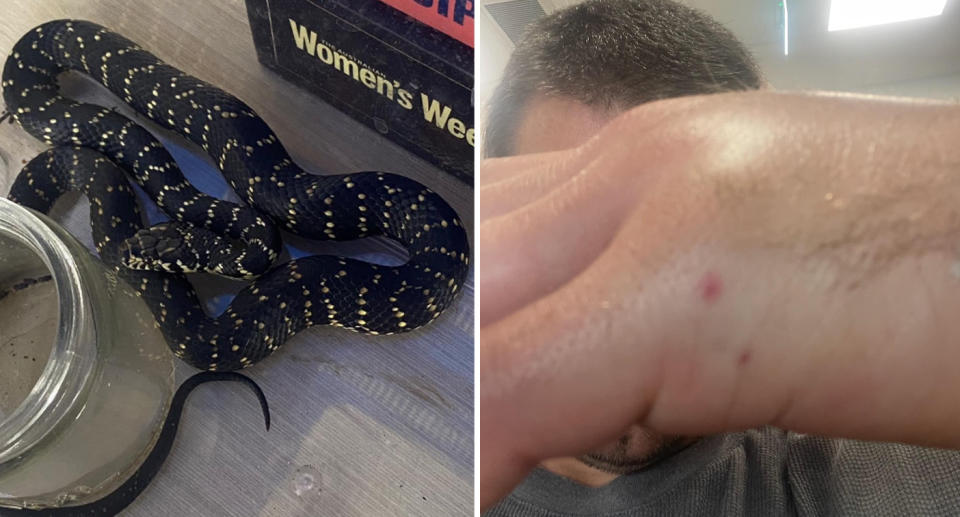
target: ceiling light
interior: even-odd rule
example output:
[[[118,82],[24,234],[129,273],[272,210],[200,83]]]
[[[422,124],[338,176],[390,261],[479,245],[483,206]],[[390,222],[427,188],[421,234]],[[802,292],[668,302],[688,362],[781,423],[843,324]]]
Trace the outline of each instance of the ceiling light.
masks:
[[[787,0],[781,0],[780,4],[782,8],[783,12],[784,36],[784,56],[789,55],[789,14],[787,4]]]
[[[832,0],[828,27],[828,31],[835,31],[897,22],[941,15],[947,0]]]

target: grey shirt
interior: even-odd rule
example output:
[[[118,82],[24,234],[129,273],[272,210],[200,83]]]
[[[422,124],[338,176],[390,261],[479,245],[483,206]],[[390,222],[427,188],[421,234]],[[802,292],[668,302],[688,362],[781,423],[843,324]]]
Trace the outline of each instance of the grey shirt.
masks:
[[[507,498],[485,513],[485,517],[546,517],[579,515],[602,516],[785,515],[960,515],[960,452],[896,444],[825,438],[788,432],[771,428],[719,435],[702,439],[671,457],[636,473],[620,477],[599,489],[588,487],[538,468]]]

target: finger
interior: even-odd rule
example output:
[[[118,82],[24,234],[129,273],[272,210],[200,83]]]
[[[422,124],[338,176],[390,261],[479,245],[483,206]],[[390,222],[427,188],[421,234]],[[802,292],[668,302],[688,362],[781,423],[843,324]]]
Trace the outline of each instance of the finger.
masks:
[[[482,294],[479,301],[481,326],[498,320],[505,315],[554,290],[583,269],[602,251],[623,220],[627,212],[636,208],[639,198],[680,169],[688,158],[688,144],[672,133],[624,131],[614,122],[590,144],[594,147],[583,155],[566,163],[579,165],[569,179],[542,197],[506,214],[483,221],[477,231],[479,270],[478,284]],[[648,129],[646,122],[630,125]]]
[[[480,298],[480,325],[494,321],[543,294],[551,291],[586,265],[605,244],[636,191],[636,179],[644,180],[656,171],[663,171],[686,159],[690,148],[682,126],[665,127],[663,122],[672,116],[692,109],[703,99],[686,99],[681,102],[659,102],[633,110],[613,121],[588,142],[576,149],[523,157],[522,163],[532,167],[529,172],[481,188],[479,203],[482,223],[478,230],[481,290],[485,295]],[[511,159],[500,159],[494,166],[503,167]]]
[[[588,266],[573,274],[558,288],[497,321],[480,326],[481,393],[524,391],[536,396],[536,389],[527,391],[526,384],[551,387],[539,394],[548,396],[572,378],[577,386],[585,379],[608,378],[602,371],[621,363],[620,358],[610,355],[611,348],[623,343],[627,348],[627,358],[643,357],[645,343],[656,338],[670,307],[681,303],[675,292],[680,281],[690,284],[689,273],[672,274],[666,266],[674,263],[675,250],[689,248],[691,239],[682,228],[699,226],[693,217],[702,218],[709,211],[695,212],[685,207],[701,201],[679,182],[648,182],[644,184],[646,192],[638,196],[627,223],[619,224],[611,237],[616,242],[609,248],[600,249]],[[667,280],[653,281],[654,273]],[[574,400],[591,390],[583,390]],[[593,356],[602,350],[607,354]],[[587,376],[589,369],[598,370]],[[597,381],[596,388],[605,383]],[[618,424],[618,431],[626,426]]]
[[[578,172],[573,178],[545,197],[509,214],[482,222],[477,232],[479,269],[478,287],[483,294],[480,300],[480,323],[484,325],[497,320],[545,293],[551,291],[589,264],[611,238],[634,195],[633,189],[626,188],[603,170],[610,159],[603,157]]]
[[[480,221],[505,214],[544,196],[574,176],[592,158],[586,148],[577,148],[573,150],[539,155],[543,160],[536,162],[526,162],[529,166],[523,169],[518,169],[515,174],[500,181],[489,184],[478,190],[477,199]]]
[[[549,160],[553,155],[561,155],[567,151],[556,151],[558,152],[529,154],[506,157],[485,159],[481,163],[476,175],[476,187],[482,187],[509,179],[530,168],[535,167]]]
[[[628,425],[641,421],[654,405],[668,370],[699,387],[695,393],[730,384],[727,368],[717,368],[717,373],[690,380],[705,362],[730,353],[722,347],[712,354],[694,354],[697,322],[677,317],[700,294],[699,265],[686,266],[674,256],[691,245],[686,228],[700,228],[711,211],[691,209],[704,206],[704,198],[693,193],[683,181],[663,181],[642,181],[643,190],[627,222],[614,237],[616,244],[602,251],[592,264],[559,288],[497,322],[481,328],[479,345],[480,485],[482,504],[492,504],[513,486],[504,480],[520,480],[530,465],[548,457],[574,454],[616,438]]]
[[[566,150],[491,160],[480,167],[487,168],[484,174],[485,180],[478,192],[477,198],[480,220],[502,215],[539,199],[571,178],[598,154],[618,145],[625,146],[634,146],[650,137],[650,132],[660,127],[663,121],[672,116],[679,116],[696,104],[699,100],[689,99],[681,103],[675,102],[652,103],[621,116],[578,147]]]
[[[578,277],[573,283],[496,323],[481,329],[479,352],[480,382],[480,507],[488,506],[508,493],[538,461],[550,457],[586,451],[589,447],[612,439],[627,426],[615,423],[642,417],[645,393],[655,393],[655,387],[636,386],[638,379],[658,382],[645,372],[654,368],[632,367],[633,378],[618,382],[624,376],[610,365],[625,361],[636,362],[636,356],[611,353],[616,348],[608,349],[612,321],[599,314],[601,303],[586,293],[604,291],[598,286],[589,287],[590,280]],[[633,343],[635,355],[643,356],[646,342]],[[620,322],[634,322],[638,316],[631,315]]]

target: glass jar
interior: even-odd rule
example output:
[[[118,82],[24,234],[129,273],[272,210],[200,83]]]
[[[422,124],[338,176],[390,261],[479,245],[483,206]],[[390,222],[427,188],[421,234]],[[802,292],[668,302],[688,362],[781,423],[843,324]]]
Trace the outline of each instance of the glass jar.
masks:
[[[25,507],[71,506],[96,500],[115,489],[137,468],[153,446],[165,418],[174,389],[174,359],[142,298],[56,223],[42,215],[0,198],[0,506]]]

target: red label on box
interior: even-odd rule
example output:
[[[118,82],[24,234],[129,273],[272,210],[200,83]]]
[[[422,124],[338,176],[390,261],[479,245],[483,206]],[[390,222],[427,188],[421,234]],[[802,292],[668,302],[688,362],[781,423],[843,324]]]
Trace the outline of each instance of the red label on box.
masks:
[[[379,0],[416,19],[472,47],[474,38],[474,0]]]

